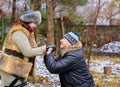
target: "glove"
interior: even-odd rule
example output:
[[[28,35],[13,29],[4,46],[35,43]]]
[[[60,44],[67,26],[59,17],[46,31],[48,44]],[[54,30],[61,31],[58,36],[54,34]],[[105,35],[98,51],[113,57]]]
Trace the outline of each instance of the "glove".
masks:
[[[52,44],[47,44],[46,46],[46,50],[47,52],[49,48],[53,48],[52,49],[51,53],[55,51],[56,50],[56,46]]]

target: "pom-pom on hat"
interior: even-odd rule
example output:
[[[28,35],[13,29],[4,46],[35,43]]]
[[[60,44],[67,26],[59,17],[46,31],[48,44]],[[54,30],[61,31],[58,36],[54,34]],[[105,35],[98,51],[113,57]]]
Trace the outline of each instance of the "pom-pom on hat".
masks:
[[[72,45],[79,42],[79,34],[76,32],[69,32],[64,35],[64,36]]]
[[[27,10],[27,12],[26,10],[20,18],[20,20],[24,21],[25,22],[33,22],[39,24],[41,23],[41,15],[40,11]]]

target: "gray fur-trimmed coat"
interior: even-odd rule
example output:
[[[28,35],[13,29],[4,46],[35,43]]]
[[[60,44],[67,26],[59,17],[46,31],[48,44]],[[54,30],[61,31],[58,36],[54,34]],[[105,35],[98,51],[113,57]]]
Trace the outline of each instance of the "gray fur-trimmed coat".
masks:
[[[55,74],[59,74],[61,85],[61,87],[94,87],[94,81],[91,74],[90,74],[88,69],[87,68],[85,60],[83,57],[83,52],[81,46],[81,44],[79,43],[70,47],[65,50],[62,51],[62,56],[61,56],[57,58],[54,57],[52,53],[48,54],[44,56],[44,61],[46,66],[49,71],[50,72]]]

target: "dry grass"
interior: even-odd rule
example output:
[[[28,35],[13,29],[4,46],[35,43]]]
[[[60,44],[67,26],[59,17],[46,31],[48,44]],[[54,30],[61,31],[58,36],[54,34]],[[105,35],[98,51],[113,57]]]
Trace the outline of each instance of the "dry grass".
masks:
[[[120,87],[120,76],[118,75],[113,74],[109,75],[95,71],[91,71],[92,76],[93,75],[95,82],[95,87]],[[92,63],[97,64],[99,64],[100,61],[106,60],[110,60],[115,64],[119,64],[120,62],[120,58],[119,58],[115,56],[116,57],[102,56],[92,56],[92,60],[91,58]]]
[[[98,82],[99,81],[95,82],[95,87],[120,87],[120,82],[108,81],[110,82],[106,81],[100,81]]]
[[[95,63],[96,64],[97,64],[101,61],[106,60],[110,60],[114,63],[116,63],[114,64],[120,63],[120,57],[114,56],[115,57],[105,56],[91,56],[91,61]]]
[[[120,76],[114,75],[108,75],[101,73],[93,71],[91,71],[92,74],[94,78],[95,82],[95,87],[120,87]]]

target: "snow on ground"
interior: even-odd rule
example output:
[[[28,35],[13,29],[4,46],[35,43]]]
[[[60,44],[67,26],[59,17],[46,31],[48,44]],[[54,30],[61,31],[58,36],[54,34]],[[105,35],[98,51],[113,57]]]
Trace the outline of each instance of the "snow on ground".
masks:
[[[115,64],[112,60],[106,59],[107,60],[100,61],[96,64],[95,64],[91,62],[90,69],[90,70],[94,70],[100,72],[104,72],[104,67],[107,66],[111,66],[112,68],[112,72],[117,75],[120,75],[120,63]],[[43,59],[41,56],[37,56],[36,59],[36,66],[37,74],[40,76],[46,77],[47,76],[49,80],[50,81],[54,82],[55,81],[59,81],[59,76],[56,74],[50,74],[48,70],[46,68],[44,64]],[[116,41],[114,42],[112,42],[104,45],[104,46],[99,50],[103,52],[120,53],[120,42]],[[103,49],[107,47],[107,50]],[[61,86],[59,85],[55,86],[57,87]],[[120,61],[119,59],[118,61]]]
[[[103,60],[96,64],[95,63],[91,63],[90,66],[90,70],[94,71],[101,72],[103,73],[104,71],[104,67],[112,67],[112,73],[118,75],[120,75],[120,63],[115,64],[112,60],[110,60],[106,59],[108,60]],[[120,60],[119,59],[119,61],[120,61]]]
[[[104,72],[104,66],[111,66],[112,68],[112,72],[117,75],[120,75],[120,63],[115,64],[115,63],[111,61],[113,60],[106,59],[107,60],[98,61],[98,63],[96,64],[92,62],[91,62],[90,66],[90,70],[100,72]],[[57,82],[55,81],[59,82],[59,78],[58,74],[52,74],[47,70],[43,61],[43,57],[41,56],[37,56],[36,59],[36,66],[37,74],[40,76],[46,77],[47,76],[49,80],[49,81],[53,82]],[[60,84],[56,85],[49,86],[52,87],[60,87]],[[32,84],[29,84],[29,87],[35,87],[34,85],[32,86]],[[38,86],[41,87],[43,86]]]
[[[100,72],[104,72],[104,67],[107,66],[112,67],[112,72],[115,74],[120,75],[120,63],[116,63],[116,65],[112,60],[106,59],[107,60],[98,61],[100,62],[96,64],[95,65],[92,61],[90,65],[90,70],[94,70]],[[54,82],[55,81],[59,81],[59,77],[58,74],[50,74],[50,73],[46,68],[44,64],[43,59],[41,56],[37,56],[36,59],[36,66],[37,74],[40,76],[46,77],[47,76],[48,77],[50,81]],[[120,59],[116,60],[119,61],[120,61]]]
[[[104,52],[115,53],[120,53],[120,42],[119,41],[115,41],[104,45],[100,48],[99,49],[100,52]]]
[[[47,75],[48,79],[49,80],[53,82],[56,81],[59,81],[59,77],[58,74],[51,74],[47,69],[45,66],[44,62],[43,61],[43,57],[41,56],[37,56],[36,59],[36,73],[40,76],[46,77]]]
[[[54,84],[54,82],[59,82],[59,78],[58,74],[51,74],[47,69],[45,66],[43,59],[44,59],[43,56],[37,56],[36,59],[36,71],[37,75],[39,75],[41,77],[47,77],[49,82],[53,83],[52,86],[49,87],[60,87],[60,83],[58,84]],[[40,84],[37,85],[39,86],[32,85],[34,84],[29,83],[28,86],[31,87],[44,87]]]
[[[58,74],[52,74],[47,70],[43,61],[43,56],[37,56],[36,59],[36,72],[41,78],[41,76],[44,77],[48,77],[48,80],[51,82],[59,82],[59,78]],[[120,75],[120,63],[116,63],[116,64],[112,61],[108,59],[105,60],[99,61],[97,62],[99,63],[94,64],[96,63],[91,62],[90,66],[90,70],[92,70],[100,72],[104,72],[104,67],[107,66],[111,66],[112,68],[112,72],[115,74]],[[100,51],[107,52],[109,52],[120,53],[120,42],[116,41],[108,44],[106,44],[102,47],[101,47]],[[36,85],[34,85],[30,83],[29,82],[28,87],[42,87],[40,84],[35,86]],[[56,84],[49,87],[60,87],[60,84],[56,85]],[[107,50],[104,49],[107,47]],[[120,59],[116,60],[119,61],[120,61]]]

